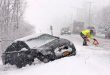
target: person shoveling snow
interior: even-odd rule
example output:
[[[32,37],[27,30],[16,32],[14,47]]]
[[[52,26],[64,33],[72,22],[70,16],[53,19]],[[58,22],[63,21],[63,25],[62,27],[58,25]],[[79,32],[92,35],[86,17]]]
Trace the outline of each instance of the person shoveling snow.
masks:
[[[92,44],[96,45],[95,46],[99,45],[98,41],[94,38],[94,31],[89,29],[84,29],[86,30],[82,30],[80,34],[80,35],[83,39],[83,46],[89,46],[87,45],[91,43],[91,41],[89,40],[93,40]]]

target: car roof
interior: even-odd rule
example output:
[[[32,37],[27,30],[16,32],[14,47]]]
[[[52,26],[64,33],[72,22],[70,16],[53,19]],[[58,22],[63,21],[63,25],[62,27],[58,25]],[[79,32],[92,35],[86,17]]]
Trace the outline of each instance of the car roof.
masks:
[[[30,35],[29,35],[25,37],[20,38],[15,40],[15,42],[18,41],[26,41],[33,38],[37,38],[39,36],[44,34],[39,33],[35,33]]]
[[[32,48],[36,45],[34,44],[37,44],[36,39],[37,39],[42,36],[51,37],[57,39],[58,39],[58,38],[49,34],[44,34],[46,33],[42,34],[44,33],[35,34],[37,33],[30,35],[19,39],[15,40],[15,42],[19,41],[23,41],[24,42],[31,48]],[[40,43],[41,42],[37,43],[40,44]],[[51,39],[50,41],[52,41]]]

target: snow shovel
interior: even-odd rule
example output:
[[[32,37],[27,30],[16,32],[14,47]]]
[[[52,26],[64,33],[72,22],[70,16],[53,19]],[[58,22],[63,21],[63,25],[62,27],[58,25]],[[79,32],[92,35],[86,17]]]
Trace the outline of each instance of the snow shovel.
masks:
[[[86,42],[88,43],[86,44],[90,45],[94,45],[98,47],[99,43],[97,40],[91,40]]]

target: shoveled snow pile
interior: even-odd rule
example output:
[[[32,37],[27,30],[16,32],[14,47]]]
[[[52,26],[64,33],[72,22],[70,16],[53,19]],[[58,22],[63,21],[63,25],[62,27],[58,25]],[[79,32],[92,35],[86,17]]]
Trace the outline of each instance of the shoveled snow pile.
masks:
[[[110,75],[110,51],[100,47],[88,46],[84,47],[82,46],[82,42],[81,38],[77,35],[71,35],[67,36],[61,36],[68,39],[74,42],[75,46],[77,50],[77,55],[75,56],[67,57],[56,60],[45,64],[40,62],[36,63],[38,64],[33,64],[32,66],[28,66],[27,64],[27,66],[20,69],[18,69],[14,66],[8,66],[10,65],[3,66],[1,62],[0,63],[0,75]]]

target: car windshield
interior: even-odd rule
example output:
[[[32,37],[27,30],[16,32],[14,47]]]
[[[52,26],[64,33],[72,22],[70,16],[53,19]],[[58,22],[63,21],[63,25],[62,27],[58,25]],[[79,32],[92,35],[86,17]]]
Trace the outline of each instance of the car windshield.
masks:
[[[43,45],[56,39],[56,37],[46,34],[42,34],[44,35],[41,35],[37,37],[29,39],[26,41],[25,41],[27,45],[31,48],[35,48],[39,47]]]

